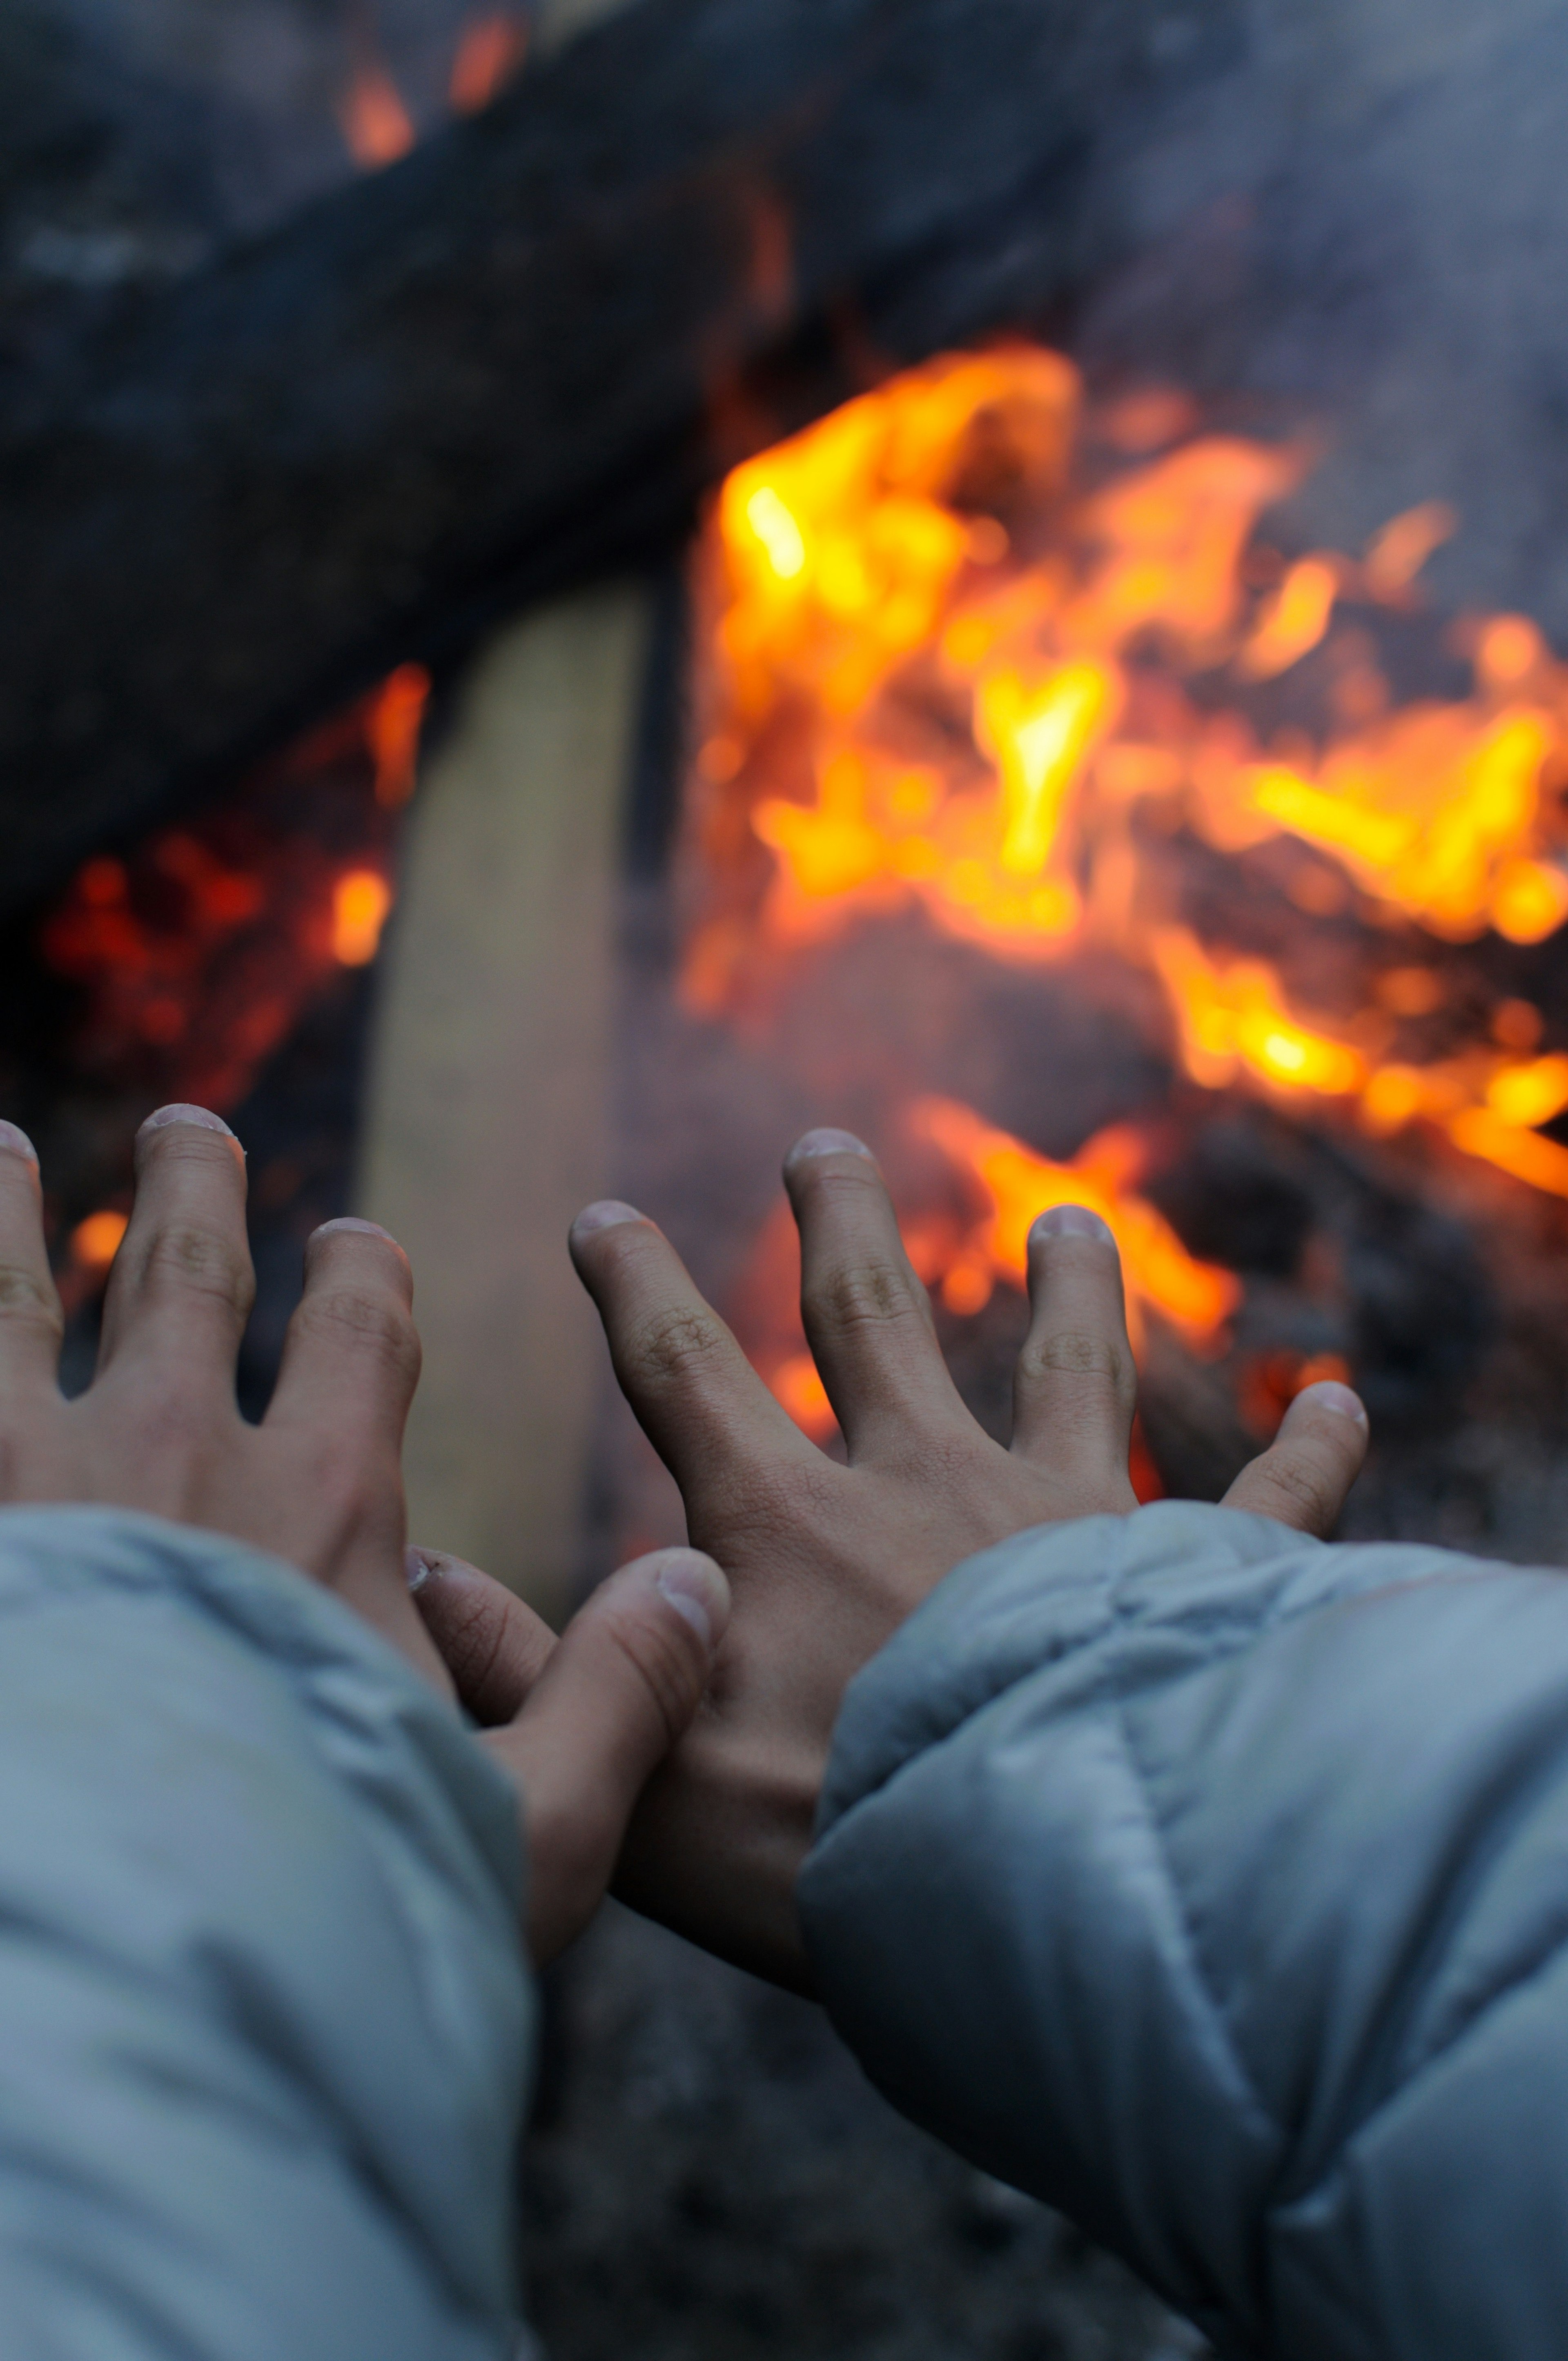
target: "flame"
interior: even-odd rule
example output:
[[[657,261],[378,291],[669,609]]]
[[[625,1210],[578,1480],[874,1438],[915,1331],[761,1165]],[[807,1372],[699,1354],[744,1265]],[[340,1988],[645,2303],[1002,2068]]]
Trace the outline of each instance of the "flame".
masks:
[[[521,67],[528,45],[529,30],[526,19],[503,11],[470,17],[462,29],[450,76],[449,103],[455,113],[477,114],[486,108]]]
[[[391,672],[369,703],[366,715],[366,736],[376,765],[375,792],[378,802],[392,810],[411,799],[415,785],[421,732],[431,687],[431,677],[424,666],[408,664]]]
[[[1307,557],[1290,567],[1274,596],[1266,602],[1236,660],[1239,672],[1251,680],[1272,678],[1293,665],[1322,641],[1329,626],[1340,585],[1340,567],[1332,557]]]
[[[1190,1077],[1209,1088],[1223,1088],[1244,1073],[1273,1092],[1343,1096],[1360,1092],[1366,1081],[1365,1061],[1352,1046],[1302,1024],[1284,1005],[1274,972],[1264,961],[1240,960],[1223,966],[1210,960],[1190,932],[1175,928],[1155,931],[1153,956],[1179,1019],[1182,1062]]]
[[[383,925],[391,906],[392,895],[389,883],[378,872],[356,868],[339,878],[334,890],[332,917],[332,946],[334,957],[344,966],[367,965],[376,958]]]
[[[100,853],[85,862],[39,928],[39,948],[48,965],[78,990],[70,1055],[79,1073],[134,1086],[148,1102],[192,1100],[223,1111],[239,1103],[310,1001],[332,988],[342,969],[373,958],[390,903],[396,807],[410,785],[427,677],[411,665],[392,675],[378,691],[251,776],[227,800],[183,826],[159,831],[123,857]]]
[[[1088,417],[1077,371],[1061,356],[1024,345],[930,361],[732,471],[719,492],[707,555],[716,654],[693,803],[720,879],[748,836],[769,862],[759,929],[729,902],[692,929],[684,984],[691,1004],[714,1012],[731,1001],[749,965],[875,912],[916,908],[936,928],[1016,962],[1108,949],[1157,977],[1170,1005],[1180,1065],[1201,1088],[1252,1090],[1386,1135],[1417,1123],[1534,1186],[1568,1196],[1568,1153],[1540,1131],[1563,1112],[1559,1069],[1501,1036],[1413,1060],[1398,1031],[1437,1008],[1430,971],[1408,960],[1354,1016],[1323,1018],[1299,1007],[1288,964],[1212,940],[1185,906],[1177,844],[1194,840],[1227,856],[1276,845],[1302,912],[1418,930],[1439,947],[1495,935],[1518,947],[1543,942],[1568,920],[1568,837],[1555,798],[1568,766],[1568,675],[1529,617],[1497,614],[1469,626],[1471,693],[1398,705],[1376,656],[1390,609],[1414,610],[1420,568],[1458,523],[1442,502],[1411,508],[1375,533],[1359,559],[1323,548],[1289,560],[1258,541],[1261,519],[1305,479],[1312,456],[1301,446],[1203,432],[1186,396],[1155,388]],[[947,1295],[980,1301],[997,1273],[990,1254],[945,1269]],[[1269,723],[1277,682],[1321,710],[1313,732]]]
[[[838,1422],[814,1359],[808,1352],[793,1355],[763,1374],[770,1389],[796,1424],[813,1440],[824,1442],[835,1430]]]
[[[1053,1205],[1078,1202],[1099,1213],[1113,1230],[1121,1254],[1134,1349],[1141,1345],[1143,1311],[1153,1308],[1197,1345],[1212,1343],[1240,1300],[1240,1284],[1231,1273],[1191,1258],[1163,1215],[1133,1191],[1145,1161],[1144,1144],[1129,1126],[1114,1126],[1096,1135],[1066,1164],[1045,1159],[1005,1132],[986,1126],[970,1108],[950,1100],[927,1097],[910,1110],[911,1129],[938,1146],[986,1202],[988,1210],[939,1275],[945,1301],[960,1313],[980,1309],[997,1279],[1022,1289],[1026,1279],[1028,1231],[1039,1214]]]
[[[416,143],[416,129],[389,69],[379,60],[366,60],[357,67],[338,104],[338,121],[354,162],[366,170],[382,170],[409,153]]]
[[[128,1226],[128,1216],[122,1210],[104,1209],[90,1214],[75,1226],[71,1235],[68,1247],[73,1263],[84,1273],[96,1274],[105,1272],[114,1261]]]

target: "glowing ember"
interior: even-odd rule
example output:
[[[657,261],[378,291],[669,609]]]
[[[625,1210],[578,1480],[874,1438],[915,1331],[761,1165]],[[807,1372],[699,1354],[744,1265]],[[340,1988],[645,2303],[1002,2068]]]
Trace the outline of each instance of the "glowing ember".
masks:
[[[1439,502],[1395,517],[1357,557],[1320,549],[1290,561],[1258,539],[1259,519],[1301,484],[1311,458],[1304,448],[1202,432],[1186,397],[1158,389],[1086,418],[1077,372],[1058,355],[1021,346],[938,359],[897,379],[733,472],[718,500],[707,555],[717,659],[693,795],[713,874],[737,876],[738,824],[772,856],[759,924],[724,906],[693,930],[684,983],[689,1004],[714,1012],[732,1000],[747,970],[867,915],[906,908],[1013,962],[1107,950],[1157,976],[1170,1004],[1180,1066],[1203,1089],[1245,1088],[1387,1135],[1419,1123],[1536,1187],[1568,1196],[1568,1152],[1539,1131],[1568,1108],[1568,1071],[1497,1022],[1486,1039],[1402,1033],[1441,1007],[1442,979],[1409,958],[1364,987],[1365,1006],[1321,1016],[1299,1005],[1287,966],[1193,923],[1182,845],[1247,857],[1275,847],[1298,910],[1325,922],[1359,917],[1365,940],[1414,928],[1441,947],[1494,935],[1520,947],[1545,941],[1568,917],[1561,789],[1568,779],[1568,675],[1527,617],[1498,615],[1466,627],[1471,693],[1397,706],[1377,635],[1417,607],[1416,577],[1457,522]],[[949,1302],[1002,1264],[948,1271]]]
[[[450,78],[449,101],[455,113],[471,114],[484,110],[521,67],[529,42],[527,19],[502,11],[470,18],[461,32]]]
[[[366,715],[366,734],[376,765],[375,790],[378,802],[389,809],[399,808],[414,792],[420,736],[431,686],[430,674],[422,666],[410,664],[394,670],[370,701]]]
[[[391,906],[391,891],[386,880],[377,872],[362,869],[351,871],[338,880],[334,891],[332,920],[333,956],[344,966],[365,966],[374,960],[378,950],[382,927]]]
[[[238,1102],[308,1005],[349,969],[373,960],[390,905],[394,811],[411,791],[428,676],[411,665],[392,675],[375,694],[252,779],[225,804],[187,826],[160,831],[124,858],[101,854],[85,862],[39,931],[46,963],[81,991],[72,1056],[79,1069],[147,1098],[189,1099],[225,1111]]]

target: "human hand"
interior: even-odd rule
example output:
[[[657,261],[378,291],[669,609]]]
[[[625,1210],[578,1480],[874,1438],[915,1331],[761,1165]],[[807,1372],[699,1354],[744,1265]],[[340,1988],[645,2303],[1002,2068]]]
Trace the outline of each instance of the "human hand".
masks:
[[[306,1245],[303,1296],[290,1325],[275,1396],[259,1426],[241,1418],[234,1393],[236,1356],[255,1290],[246,1234],[244,1153],[224,1122],[205,1109],[175,1104],[151,1115],[137,1137],[135,1208],[107,1284],[98,1369],[86,1393],[68,1403],[57,1384],[62,1315],[45,1252],[37,1157],[24,1133],[0,1122],[0,1503],[91,1502],[137,1510],[225,1533],[285,1559],[338,1595],[386,1637],[447,1697],[454,1684],[410,1592],[399,1448],[421,1361],[407,1257],[378,1225],[347,1218],[320,1227]],[[723,1576],[693,1551],[678,1551],[626,1571],[577,1618],[498,1752],[521,1778],[531,1840],[530,1933],[542,1958],[580,1927],[601,1897],[627,1819],[647,1774],[695,1713],[729,1605]]]
[[[172,1104],[151,1115],[137,1137],[135,1207],[108,1279],[96,1376],[85,1392],[68,1403],[57,1384],[62,1318],[44,1246],[38,1160],[24,1133],[0,1123],[0,1501],[96,1502],[140,1510],[222,1532],[289,1560],[352,1605],[448,1697],[452,1683],[409,1598],[403,1575],[404,1508],[398,1453],[421,1362],[407,1258],[383,1230],[353,1219],[327,1223],[307,1242],[303,1296],[290,1325],[278,1385],[264,1422],[253,1426],[240,1416],[235,1391],[236,1359],[256,1289],[246,1234],[244,1150],[220,1117],[203,1108]]]
[[[729,1588],[718,1565],[694,1549],[665,1549],[637,1559],[600,1585],[559,1638],[532,1609],[485,1574],[447,1554],[418,1548],[409,1551],[409,1587],[472,1716],[486,1727],[485,1743],[517,1786],[528,1838],[528,1939],[536,1963],[550,1960],[582,1930],[604,1897],[634,1807],[646,1782],[697,1714],[730,1610]]]
[[[965,1411],[938,1350],[926,1294],[904,1251],[890,1201],[870,1153],[845,1133],[819,1131],[795,1144],[784,1174],[802,1240],[802,1306],[806,1334],[848,1447],[844,1466],[809,1443],[769,1393],[656,1227],[627,1205],[590,1206],[573,1227],[573,1257],[603,1317],[618,1377],[641,1422],[682,1489],[691,1540],[726,1568],[736,1602],[701,1714],[641,1797],[616,1876],[618,1894],[709,1948],[783,1983],[809,1987],[793,1898],[846,1684],[953,1565],[1030,1525],[1134,1509],[1127,1458],[1135,1389],[1115,1243],[1100,1219],[1084,1208],[1058,1207],[1036,1222],[1029,1245],[1030,1327],[1015,1369],[1013,1446],[993,1444]],[[1323,1383],[1297,1397],[1273,1445],[1239,1476],[1225,1501],[1312,1532],[1330,1529],[1365,1452],[1365,1414],[1349,1389]],[[514,1601],[482,1576],[471,1576],[466,1617],[473,1662],[484,1662],[491,1709],[510,1713],[533,1675]]]

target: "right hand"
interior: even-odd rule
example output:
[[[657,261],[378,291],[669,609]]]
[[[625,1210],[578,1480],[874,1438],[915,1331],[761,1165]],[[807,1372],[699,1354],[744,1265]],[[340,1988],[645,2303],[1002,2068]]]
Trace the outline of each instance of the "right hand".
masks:
[[[808,1442],[773,1398],[654,1224],[625,1204],[596,1204],[577,1219],[570,1240],[575,1262],[602,1316],[620,1386],[683,1493],[691,1541],[726,1569],[735,1604],[702,1711],[641,1796],[620,1861],[618,1893],[719,1954],[796,1989],[810,1989],[793,1896],[847,1683],[959,1560],[1028,1526],[1135,1508],[1126,1463],[1136,1383],[1124,1321],[1119,1258],[1110,1231],[1085,1208],[1058,1208],[1036,1223],[1029,1246],[1030,1327],[1016,1367],[1012,1448],[992,1443],[965,1409],[942,1359],[924,1290],[905,1256],[890,1201],[870,1152],[847,1134],[809,1133],[786,1158],[784,1175],[800,1232],[806,1332],[848,1446],[845,1466]],[[1319,1534],[1331,1529],[1365,1452],[1366,1415],[1348,1388],[1321,1383],[1296,1398],[1276,1441],[1233,1484],[1225,1502]],[[517,1601],[478,1576],[469,1601],[469,1642],[483,1655],[495,1711],[512,1712],[539,1669]]]

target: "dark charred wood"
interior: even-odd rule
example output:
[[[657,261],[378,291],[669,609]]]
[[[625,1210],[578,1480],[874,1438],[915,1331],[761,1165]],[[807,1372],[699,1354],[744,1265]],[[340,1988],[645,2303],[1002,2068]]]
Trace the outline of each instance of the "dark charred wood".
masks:
[[[1062,233],[1065,196],[1097,126],[1163,75],[1158,0],[646,0],[392,170],[347,189],[171,290],[141,293],[41,369],[0,390],[0,497],[10,610],[0,649],[0,897],[11,907],[52,884],[87,847],[125,838],[205,790],[399,660],[455,649],[495,608],[638,558],[680,531],[718,466],[840,398],[891,359],[1038,311],[1083,259]],[[1190,79],[1225,50],[1232,0],[1207,0],[1179,68]]]

